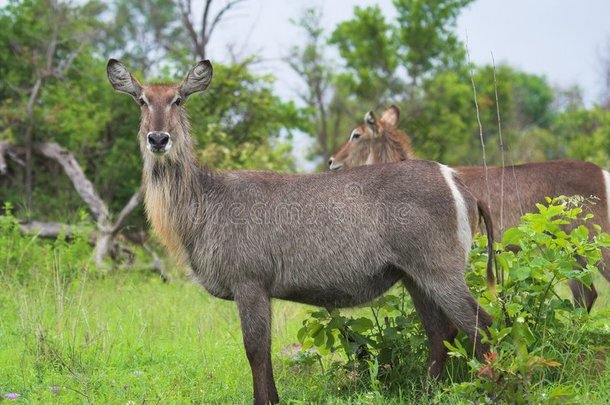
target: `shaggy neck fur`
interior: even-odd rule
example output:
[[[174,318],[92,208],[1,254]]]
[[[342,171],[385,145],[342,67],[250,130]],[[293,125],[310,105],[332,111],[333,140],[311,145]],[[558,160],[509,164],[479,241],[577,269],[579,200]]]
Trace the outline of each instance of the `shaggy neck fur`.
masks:
[[[399,130],[395,130],[395,133],[385,130],[379,141],[379,145],[376,149],[375,158],[375,163],[385,163],[413,159],[417,159],[417,157],[413,151],[410,140],[406,134]]]
[[[189,135],[188,123],[184,124],[186,120],[180,120],[181,124],[171,132],[175,140],[171,150],[164,156],[153,156],[146,148],[144,143],[142,150],[144,162],[143,181],[145,188],[145,207],[148,218],[156,233],[169,250],[183,261],[188,259],[191,244],[190,235],[194,232],[187,232],[196,224],[201,224],[205,219],[206,197],[213,181],[212,173],[199,166],[195,158],[193,145]],[[141,139],[145,139],[146,126],[142,125],[140,133]],[[183,232],[177,232],[178,228]]]

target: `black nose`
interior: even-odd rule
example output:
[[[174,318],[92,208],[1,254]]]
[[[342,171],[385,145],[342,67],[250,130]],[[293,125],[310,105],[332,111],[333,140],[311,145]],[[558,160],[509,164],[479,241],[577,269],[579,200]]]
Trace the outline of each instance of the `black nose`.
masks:
[[[166,132],[150,132],[147,137],[149,143],[151,147],[156,148],[164,148],[168,143],[170,138],[168,133]]]
[[[332,166],[333,162],[334,162],[334,158],[331,157],[328,162],[329,167]]]

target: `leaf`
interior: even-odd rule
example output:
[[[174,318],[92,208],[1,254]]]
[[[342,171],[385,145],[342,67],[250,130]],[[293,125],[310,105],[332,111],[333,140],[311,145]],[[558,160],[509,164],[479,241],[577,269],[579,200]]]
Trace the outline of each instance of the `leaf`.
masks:
[[[368,318],[362,317],[359,318],[354,320],[353,321],[350,325],[353,331],[360,333],[364,333],[369,331],[370,330],[374,327],[373,321]]]
[[[510,317],[513,317],[523,309],[523,307],[522,305],[518,303],[513,302],[511,303],[510,303],[505,306],[508,313]]]
[[[316,321],[309,323],[308,329],[309,331],[309,336],[313,337],[314,338],[318,336],[323,329],[323,325]]]
[[[571,387],[564,385],[561,385],[554,387],[548,395],[549,399],[561,400],[559,403],[568,403],[567,399],[575,398],[577,394],[576,393],[573,387]]]
[[[502,243],[504,246],[515,245],[519,245],[520,240],[524,237],[524,234],[520,229],[516,228],[509,228],[504,234],[502,238]]]
[[[589,235],[589,230],[583,225],[581,225],[576,228],[570,233],[570,237],[579,241],[587,240]]]
[[[463,347],[458,339],[457,339],[453,341],[455,345],[447,341],[443,342],[445,346],[449,351],[449,355],[453,357],[463,358],[467,358],[469,356],[468,355],[464,347]]]
[[[522,281],[526,279],[530,276],[531,272],[530,268],[524,265],[521,266],[517,265],[509,270],[509,274],[510,278],[516,281]]]
[[[518,318],[516,322],[512,325],[512,335],[516,342],[520,342],[522,344],[529,345],[535,341],[535,338],[531,330],[527,324],[522,318]]]
[[[302,344],[307,334],[307,327],[304,326],[299,329],[297,333],[297,337],[298,341]]]
[[[319,333],[319,332],[315,334],[313,341],[314,345],[320,348],[324,347],[324,345],[326,341],[326,334],[324,333]]]

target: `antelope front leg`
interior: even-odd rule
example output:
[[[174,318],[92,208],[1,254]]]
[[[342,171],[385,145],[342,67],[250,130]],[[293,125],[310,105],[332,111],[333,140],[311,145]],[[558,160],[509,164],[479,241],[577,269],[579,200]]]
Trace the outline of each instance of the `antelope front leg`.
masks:
[[[253,378],[254,400],[254,405],[262,405],[279,403],[279,399],[273,376],[271,357],[271,312],[270,299],[266,290],[256,284],[245,284],[237,287],[234,292],[234,299],[238,307],[241,322],[244,345],[251,368]]]

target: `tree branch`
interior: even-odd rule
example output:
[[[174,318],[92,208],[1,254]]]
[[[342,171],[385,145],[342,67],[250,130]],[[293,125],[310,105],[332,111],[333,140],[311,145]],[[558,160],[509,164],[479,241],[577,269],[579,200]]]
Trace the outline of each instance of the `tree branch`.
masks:
[[[26,234],[35,235],[42,238],[49,238],[53,239],[58,237],[61,234],[65,235],[67,238],[71,238],[75,231],[79,231],[79,228],[67,224],[52,222],[46,222],[31,220],[19,220],[19,227],[21,232]],[[89,237],[93,242],[95,239],[95,234],[91,234]]]
[[[94,189],[93,185],[84,173],[73,154],[56,143],[35,143],[33,146],[36,152],[50,159],[54,160],[61,165],[65,172],[72,182],[75,189],[89,207],[96,221],[101,225],[106,225],[108,218],[108,210],[105,204]]]
[[[112,227],[111,232],[113,236],[116,236],[120,229],[123,223],[126,219],[140,203],[142,201],[143,193],[143,187],[140,187],[137,192],[133,195],[125,206],[121,211]]]
[[[200,49],[196,49],[197,54],[195,55],[205,60],[205,49],[208,39],[206,30],[207,32],[208,17],[211,6],[212,0],[206,0],[205,6],[203,12],[201,24],[201,30],[199,34],[200,38]]]
[[[191,0],[186,0],[186,3],[184,3],[180,0],[178,0],[178,7],[179,7],[183,22],[187,30],[187,33],[192,42],[193,46],[194,55],[196,58],[199,46],[198,37],[190,17],[191,11]]]
[[[7,166],[5,156],[10,145],[6,142],[0,142],[0,175],[5,175],[7,172]]]
[[[202,25],[202,39],[204,39],[204,46],[207,46],[207,42],[208,42],[215,28],[221,20],[224,14],[230,9],[237,4],[246,0],[232,0],[227,3],[216,15],[210,25],[209,29],[206,33]],[[205,17],[207,21],[207,14]],[[211,4],[211,0],[207,0],[210,2]]]

